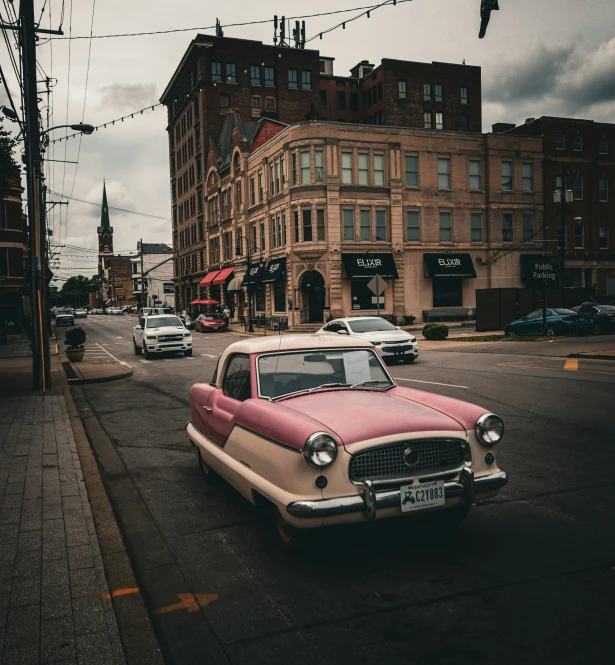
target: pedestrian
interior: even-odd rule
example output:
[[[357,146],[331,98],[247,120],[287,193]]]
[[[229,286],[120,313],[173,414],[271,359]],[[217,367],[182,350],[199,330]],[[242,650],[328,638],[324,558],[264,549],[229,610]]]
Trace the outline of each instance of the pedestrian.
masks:
[[[228,323],[231,317],[230,309],[229,309],[228,305],[225,305],[225,307],[222,313],[222,316],[224,320]]]
[[[584,317],[587,321],[587,319],[591,320],[595,311],[594,308],[597,303],[592,296],[590,298],[582,303],[579,310],[579,315]]]

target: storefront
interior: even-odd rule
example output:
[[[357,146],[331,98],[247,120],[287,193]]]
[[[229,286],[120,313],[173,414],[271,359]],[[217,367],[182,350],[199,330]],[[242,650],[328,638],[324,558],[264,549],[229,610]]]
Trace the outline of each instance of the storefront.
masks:
[[[424,254],[426,274],[432,281],[432,304],[434,308],[455,307],[463,307],[463,279],[476,279],[476,274],[470,254]]]
[[[261,285],[271,284],[271,293],[272,313],[282,313],[286,312],[286,257],[270,260],[262,275],[261,281]]]
[[[254,314],[264,314],[266,310],[266,288],[261,282],[263,274],[265,271],[265,263],[261,262],[256,264],[252,264],[245,274],[242,283],[242,287],[248,288],[248,297],[252,296],[253,302],[253,310]]]
[[[354,254],[342,254],[342,259],[346,279],[350,281],[352,311],[374,310],[385,307],[385,296],[380,296],[380,304],[378,299],[368,286],[369,283],[377,274],[386,281],[398,279],[397,268],[392,254],[388,253],[374,254],[376,253]]]

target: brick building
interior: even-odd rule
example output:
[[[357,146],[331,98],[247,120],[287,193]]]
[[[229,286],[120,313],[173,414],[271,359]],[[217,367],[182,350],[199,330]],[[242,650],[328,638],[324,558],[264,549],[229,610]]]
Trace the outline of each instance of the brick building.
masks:
[[[271,174],[263,173],[262,182],[239,179],[239,193],[234,175],[232,194],[227,189],[216,191],[228,171],[234,173],[230,148],[235,132],[242,146],[240,152],[244,157],[268,142],[287,125],[317,120],[451,131],[481,132],[481,91],[480,68],[442,63],[417,63],[385,59],[376,67],[364,61],[352,69],[349,77],[334,75],[332,58],[321,56],[317,50],[281,48],[255,41],[199,35],[191,43],[161,98],[168,109],[168,127],[175,261],[176,306],[186,306],[184,294],[194,290],[193,275],[205,276],[208,267],[220,261],[211,242],[208,219],[233,209],[234,203],[227,196],[248,198],[251,185],[258,191],[269,189],[264,181]],[[319,124],[327,137],[340,128],[338,124],[329,127]],[[361,131],[351,134],[357,141],[361,141]],[[324,164],[315,164],[314,169],[324,169]],[[295,159],[305,158],[299,153],[295,153]],[[217,174],[211,178],[212,165]],[[308,168],[303,163],[295,168]],[[211,211],[212,205],[221,207]]]
[[[22,333],[24,326],[24,311],[29,311],[24,306],[24,299],[27,295],[25,268],[27,253],[26,240],[26,218],[22,211],[22,197],[23,189],[18,176],[9,180],[8,190],[2,197],[0,201],[0,332],[9,335]]]
[[[399,317],[409,313],[421,319],[425,310],[456,307],[460,313],[475,306],[475,288],[521,286],[522,254],[542,252],[542,138],[520,136],[450,132],[313,121],[286,125],[263,119],[257,123],[244,123],[238,113],[227,117],[220,141],[212,143],[207,162],[203,229],[196,222],[175,230],[174,244],[178,249],[175,272],[179,279],[179,308],[197,299],[212,299],[234,304],[239,317],[245,313],[247,292],[252,293],[255,313],[288,316],[292,325],[321,322],[327,317],[360,313],[376,314],[377,304],[366,283],[377,272],[390,281],[379,310]],[[268,141],[259,143],[259,134],[267,130]],[[247,248],[251,253],[248,271]]]
[[[553,195],[555,189],[561,186],[562,169],[567,169],[566,188],[572,192],[572,201],[567,203],[565,269],[564,281],[566,286],[595,286],[599,295],[615,295],[615,124],[600,123],[588,120],[548,117],[528,119],[525,124],[517,126],[500,123],[494,126],[493,130],[515,135],[544,136],[544,200],[545,218],[548,223],[546,230],[546,246],[549,254],[560,254],[560,205]]]

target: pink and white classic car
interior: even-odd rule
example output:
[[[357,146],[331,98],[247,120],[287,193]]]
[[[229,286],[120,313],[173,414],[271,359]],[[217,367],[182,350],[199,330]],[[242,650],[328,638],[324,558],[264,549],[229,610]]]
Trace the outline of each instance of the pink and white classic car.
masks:
[[[211,383],[196,383],[190,390],[190,420],[186,427],[189,438],[197,448],[202,473],[207,479],[220,475],[252,503],[272,506],[279,536],[286,545],[293,545],[306,529],[430,512],[434,520],[447,524],[460,523],[476,500],[494,496],[507,482],[507,475],[497,467],[493,446],[501,440],[504,430],[502,419],[480,407],[462,401],[397,385],[371,344],[354,338],[313,335],[287,335],[234,342],[223,352]]]

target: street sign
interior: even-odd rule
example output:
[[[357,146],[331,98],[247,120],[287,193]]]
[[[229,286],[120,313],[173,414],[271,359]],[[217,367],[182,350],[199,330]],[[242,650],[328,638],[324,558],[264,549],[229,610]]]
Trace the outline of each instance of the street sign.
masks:
[[[387,287],[387,283],[380,275],[376,275],[367,285],[370,290],[377,296],[379,296],[384,292]]]
[[[533,289],[542,290],[560,288],[560,275],[559,262],[546,259],[527,261],[525,268],[526,276],[526,286]]]

